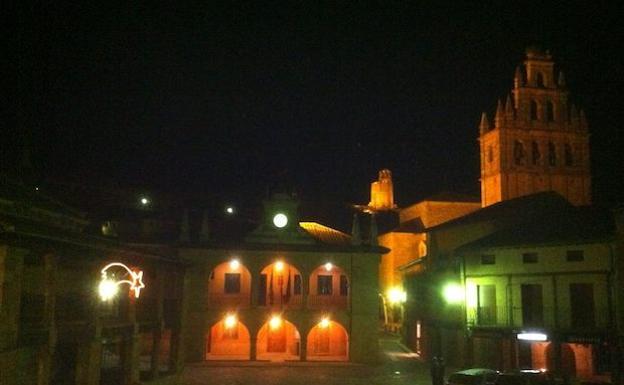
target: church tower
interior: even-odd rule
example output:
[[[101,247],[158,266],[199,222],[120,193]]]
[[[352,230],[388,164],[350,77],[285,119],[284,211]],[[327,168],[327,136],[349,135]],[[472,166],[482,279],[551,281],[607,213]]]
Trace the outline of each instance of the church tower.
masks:
[[[591,204],[591,185],[588,128],[584,112],[569,102],[568,93],[563,73],[555,77],[554,63],[549,52],[530,47],[526,52],[525,64],[516,68],[512,95],[508,95],[504,104],[499,99],[493,122],[483,112],[480,125],[481,194],[483,207],[505,200],[542,191],[555,191],[565,197],[574,205]]]

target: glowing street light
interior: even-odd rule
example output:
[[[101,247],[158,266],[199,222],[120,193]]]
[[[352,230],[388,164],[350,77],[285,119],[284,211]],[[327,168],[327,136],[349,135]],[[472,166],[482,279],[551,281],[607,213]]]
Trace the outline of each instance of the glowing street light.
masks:
[[[231,215],[235,213],[235,210],[233,206],[227,206],[225,210],[227,214],[230,214]]]
[[[282,324],[282,320],[280,316],[276,315],[275,315],[270,319],[269,324],[271,330],[275,330],[280,328]]]
[[[275,270],[279,272],[281,272],[284,268],[284,262],[280,261],[279,261],[275,263]]]
[[[288,218],[286,215],[282,213],[277,213],[273,218],[273,224],[278,228],[284,228],[288,223]]]
[[[103,301],[109,300],[118,294],[118,286],[122,284],[129,284],[129,290],[134,292],[135,298],[139,298],[141,289],[145,288],[145,285],[142,280],[143,276],[143,271],[133,271],[125,265],[118,262],[107,264],[101,271],[101,280],[98,289],[99,294]],[[114,273],[109,278],[108,270],[114,267],[119,267],[125,270],[125,275],[130,279],[114,280]]]
[[[537,332],[525,332],[521,333],[517,333],[517,340],[534,341],[546,341],[548,340],[548,336],[546,334]]]
[[[396,288],[391,288],[387,293],[387,297],[390,303],[393,304],[402,303],[406,302],[406,298],[407,296],[406,292],[400,289],[395,287]]]
[[[150,200],[146,197],[141,197],[140,200],[141,205],[146,206],[150,203]]]
[[[231,314],[229,315],[227,315],[224,320],[224,324],[226,329],[231,329],[236,326],[237,322],[237,319],[235,315]]]
[[[330,321],[328,317],[324,317],[319,323],[319,327],[323,328],[324,329],[328,328],[330,325]]]
[[[239,259],[232,259],[229,265],[231,270],[237,270],[239,268],[240,264],[241,263],[237,260]]]
[[[329,272],[330,271],[331,271],[333,267],[332,263],[328,262],[324,265],[325,270]]]
[[[465,295],[464,288],[460,284],[454,283],[449,283],[444,286],[443,291],[443,297],[447,303],[452,303],[456,304],[460,303],[464,301]]]

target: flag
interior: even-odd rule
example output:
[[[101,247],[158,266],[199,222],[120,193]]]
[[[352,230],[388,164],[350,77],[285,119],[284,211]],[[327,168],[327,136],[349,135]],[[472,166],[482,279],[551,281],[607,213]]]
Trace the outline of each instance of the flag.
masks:
[[[271,270],[271,274],[269,282],[269,305],[273,305],[273,270]]]
[[[288,303],[290,298],[291,292],[291,275],[290,268],[288,272],[288,277],[286,287],[286,293],[284,297],[284,303]]]

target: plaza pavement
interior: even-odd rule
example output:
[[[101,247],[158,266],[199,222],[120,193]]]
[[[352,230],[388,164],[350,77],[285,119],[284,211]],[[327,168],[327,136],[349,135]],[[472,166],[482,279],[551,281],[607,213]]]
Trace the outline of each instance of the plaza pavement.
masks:
[[[377,365],[365,365],[349,363],[328,363],[306,362],[278,363],[256,362],[209,362],[187,366],[181,376],[178,385],[205,385],[209,384],[230,385],[316,385],[427,385],[431,384],[428,365],[420,360],[418,356],[400,343],[398,337],[386,334],[380,337],[380,346],[382,353],[382,362]]]

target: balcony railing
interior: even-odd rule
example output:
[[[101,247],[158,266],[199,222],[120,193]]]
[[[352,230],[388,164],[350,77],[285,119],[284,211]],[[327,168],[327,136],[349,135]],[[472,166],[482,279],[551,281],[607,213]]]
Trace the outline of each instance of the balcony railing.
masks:
[[[258,303],[258,306],[278,308],[284,307],[297,309],[301,308],[303,303],[301,295],[293,295],[288,298],[284,296],[284,297],[277,295],[275,295],[272,302],[268,296],[267,297],[264,303]]]
[[[213,308],[232,307],[242,308],[246,308],[250,306],[251,298],[250,293],[224,294],[226,293],[208,293],[208,306]]]
[[[312,309],[327,308],[335,308],[342,309],[347,308],[348,300],[348,296],[332,295],[309,295],[308,298],[308,307]]]

